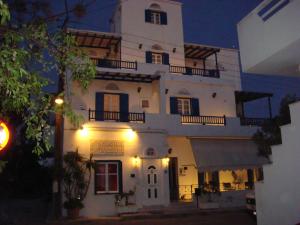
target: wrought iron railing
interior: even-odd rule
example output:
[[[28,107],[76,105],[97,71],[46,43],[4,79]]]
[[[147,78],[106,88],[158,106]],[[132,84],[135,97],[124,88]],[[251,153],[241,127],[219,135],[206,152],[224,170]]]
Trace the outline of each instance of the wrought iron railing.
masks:
[[[95,58],[91,58],[92,61],[99,67],[109,68],[118,69],[130,69],[137,70],[137,62],[124,61],[118,60],[103,59]]]
[[[119,112],[105,111],[101,111],[93,110],[89,109],[89,120],[102,121],[106,121],[125,122],[136,122],[145,123],[145,112],[141,113],[123,112]]]
[[[265,123],[270,121],[270,119],[266,118],[253,118],[241,117],[240,120],[242,126],[261,126]]]
[[[220,71],[218,70],[208,69],[194,68],[190,67],[172,66],[170,64],[170,72],[173,73],[177,73],[187,75],[196,75],[205,77],[220,78]]]
[[[182,115],[181,118],[181,122],[187,124],[194,124],[211,125],[226,125],[226,116],[196,116],[186,115]]]

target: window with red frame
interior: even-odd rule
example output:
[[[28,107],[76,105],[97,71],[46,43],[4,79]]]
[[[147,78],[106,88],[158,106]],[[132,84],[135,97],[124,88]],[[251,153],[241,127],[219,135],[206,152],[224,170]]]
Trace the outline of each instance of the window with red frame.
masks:
[[[95,192],[96,194],[115,193],[119,193],[121,189],[121,183],[120,185],[121,177],[121,162],[105,161],[98,161],[96,162],[95,175]]]

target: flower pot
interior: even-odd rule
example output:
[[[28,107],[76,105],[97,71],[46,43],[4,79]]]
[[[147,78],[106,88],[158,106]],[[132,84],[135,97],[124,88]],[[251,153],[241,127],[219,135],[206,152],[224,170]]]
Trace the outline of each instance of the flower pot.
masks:
[[[75,219],[79,217],[80,209],[81,208],[74,208],[70,209],[67,209],[67,215],[69,219]]]

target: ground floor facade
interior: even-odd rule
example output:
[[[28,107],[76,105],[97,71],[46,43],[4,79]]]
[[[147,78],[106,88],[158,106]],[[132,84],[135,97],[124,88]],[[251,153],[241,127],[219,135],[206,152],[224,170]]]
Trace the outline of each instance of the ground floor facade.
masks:
[[[228,192],[222,198],[226,199],[235,198],[225,196],[235,196],[238,191],[242,197],[243,191],[252,189],[253,183],[261,177],[259,164],[251,165],[247,161],[241,162],[240,155],[236,162],[229,158],[224,162],[211,160],[219,157],[216,147],[206,143],[216,143],[224,145],[229,143],[219,143],[219,138],[206,139],[199,148],[204,148],[204,154],[198,155],[198,139],[181,136],[170,136],[162,130],[136,129],[124,125],[116,127],[105,127],[87,126],[82,130],[65,129],[64,136],[64,153],[77,150],[81,154],[88,157],[92,154],[95,162],[95,168],[92,172],[92,177],[87,196],[84,202],[84,207],[81,211],[81,215],[89,217],[110,216],[126,213],[131,213],[150,207],[167,207],[171,202],[182,201],[193,201],[197,188],[204,188],[209,191],[213,188],[217,188],[219,192]],[[244,143],[239,140],[231,139],[229,145],[238,144],[241,152],[249,140]],[[222,154],[230,154],[234,157],[234,152],[226,152]],[[198,158],[204,159],[205,164]],[[211,155],[212,159],[205,158]],[[232,165],[221,165],[228,163]]]

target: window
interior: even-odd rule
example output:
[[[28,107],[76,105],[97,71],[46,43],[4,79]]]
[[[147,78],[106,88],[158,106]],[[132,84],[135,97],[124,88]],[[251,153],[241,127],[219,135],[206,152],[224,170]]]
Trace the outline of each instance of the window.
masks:
[[[161,24],[161,19],[160,12],[151,11],[151,23],[156,24]]]
[[[145,22],[160,25],[167,25],[167,14],[168,13],[157,10],[152,10],[149,9],[145,10]]]
[[[152,52],[152,63],[155,64],[163,64],[162,55],[161,53],[156,53]]]
[[[105,94],[104,97],[104,111],[111,112],[119,112],[120,110],[120,100],[119,95],[115,94]]]
[[[117,193],[121,192],[121,176],[122,178],[121,162],[119,161],[98,161],[97,163],[96,161],[95,176],[95,193],[98,194],[113,193]]]
[[[191,115],[191,104],[190,99],[179,98],[177,99],[178,113],[182,115]]]

